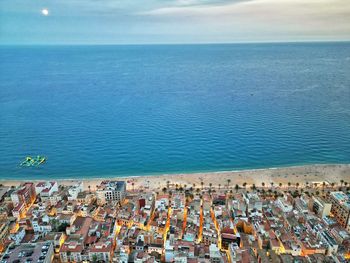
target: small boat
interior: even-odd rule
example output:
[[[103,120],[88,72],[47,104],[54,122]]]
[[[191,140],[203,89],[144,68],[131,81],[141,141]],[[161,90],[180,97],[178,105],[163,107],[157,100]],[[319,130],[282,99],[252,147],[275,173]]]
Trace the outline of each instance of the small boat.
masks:
[[[23,160],[20,164],[20,166],[32,167],[30,166],[38,166],[42,164],[46,161],[47,158],[39,155],[35,158],[31,157],[32,156],[27,156],[24,161]]]

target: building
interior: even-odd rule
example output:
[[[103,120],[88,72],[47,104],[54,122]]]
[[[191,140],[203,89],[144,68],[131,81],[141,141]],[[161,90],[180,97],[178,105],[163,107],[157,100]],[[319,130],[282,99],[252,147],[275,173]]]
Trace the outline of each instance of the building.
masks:
[[[158,195],[157,196],[155,202],[155,207],[156,209],[161,211],[166,210],[168,209],[169,203],[169,195],[167,194],[160,195],[162,194]]]
[[[316,196],[313,196],[312,199],[312,211],[316,213],[319,217],[323,218],[330,215],[332,205],[331,203],[326,201],[324,198]]]
[[[5,253],[2,258],[2,262],[16,262],[20,263],[29,262],[33,262],[48,263],[52,262],[54,254],[53,245],[51,242],[40,242],[36,243],[23,243],[18,246],[9,253]]]
[[[40,182],[35,185],[35,189],[36,195],[39,195],[45,197],[50,197],[53,193],[58,191],[58,186],[57,182],[53,182],[55,181],[51,182]]]
[[[24,227],[20,226],[22,227],[19,227],[16,233],[11,234],[11,239],[14,241],[16,245],[20,244],[25,236],[25,231]]]
[[[112,240],[104,240],[92,245],[89,252],[89,258],[91,261],[92,262],[100,261],[101,262],[110,262],[112,254]]]
[[[13,192],[11,194],[11,199],[13,203],[15,206],[21,203],[23,203],[24,204],[26,208],[30,207],[33,202],[34,202],[36,198],[36,194],[35,190],[34,183],[30,183],[29,182],[22,184],[20,187]]]
[[[9,223],[7,222],[2,222],[4,223],[0,223],[0,253],[2,252],[4,248],[4,244],[6,240],[6,238],[9,233]]]
[[[283,212],[284,213],[288,213],[292,211],[293,209],[293,208],[292,204],[285,199],[283,198],[278,198],[276,202],[276,204]]]
[[[60,256],[61,262],[80,262],[83,260],[82,255],[84,248],[84,246],[82,242],[78,242],[81,240],[73,240],[73,238],[71,238],[70,241],[64,243],[61,248],[60,251]]]
[[[329,256],[333,254],[336,254],[338,250],[338,245],[336,241],[330,234],[328,231],[323,231],[318,234],[318,235],[321,240],[325,245],[327,248],[327,255]]]
[[[328,202],[330,202],[332,205],[331,211],[334,216],[338,222],[341,226],[347,229],[347,231],[350,231],[350,197],[346,194],[343,192],[338,191],[340,192],[332,192],[328,194],[326,198]]]
[[[78,183],[72,186],[68,189],[68,200],[71,201],[75,201],[77,198],[79,193],[83,191],[83,182],[78,182]]]
[[[224,262],[221,254],[219,249],[215,244],[211,244],[209,247],[210,261],[212,263],[220,263]]]
[[[110,181],[106,180],[108,181],[103,181],[97,188],[96,194],[97,196],[97,200],[99,204],[104,204],[109,202],[118,201],[116,202],[122,201],[124,200],[126,191],[126,183],[123,181]]]
[[[61,247],[59,252],[60,256],[61,262],[80,262],[84,260],[88,260],[88,255],[83,255],[83,251],[85,248],[85,242],[88,238],[90,226],[94,223],[93,219],[89,217],[77,217],[72,225],[66,229],[66,234],[67,232],[68,237],[65,241]]]
[[[43,216],[45,217],[33,218],[32,223],[32,227],[34,232],[37,233],[41,233],[45,234],[50,232],[52,231],[52,227],[49,223],[49,217],[47,216]]]
[[[25,205],[24,203],[20,203],[16,204],[16,205],[12,211],[13,216],[17,218],[17,219],[21,219],[25,217],[26,210]]]

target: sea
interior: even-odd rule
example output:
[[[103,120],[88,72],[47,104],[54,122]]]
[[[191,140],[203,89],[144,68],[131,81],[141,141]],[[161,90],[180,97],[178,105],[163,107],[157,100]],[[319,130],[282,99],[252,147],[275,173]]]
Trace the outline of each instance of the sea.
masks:
[[[350,42],[329,43],[271,43],[187,45],[124,45],[76,46],[0,46],[0,179],[69,179],[118,176],[131,176],[250,169],[311,164],[350,163]],[[38,167],[24,167],[19,165],[27,156],[46,156],[48,161]]]

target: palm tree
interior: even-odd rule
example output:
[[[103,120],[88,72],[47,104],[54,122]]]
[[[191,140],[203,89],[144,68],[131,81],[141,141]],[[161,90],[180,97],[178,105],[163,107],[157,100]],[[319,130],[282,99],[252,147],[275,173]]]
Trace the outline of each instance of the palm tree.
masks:
[[[229,189],[230,182],[231,184],[231,179],[227,179],[227,186]]]
[[[177,183],[175,186],[176,192],[178,189],[179,185]]]
[[[218,187],[220,191],[221,184],[218,184]]]
[[[164,194],[167,192],[167,188],[165,186],[162,190]]]
[[[91,187],[92,186],[88,185],[89,193],[91,193]]]
[[[341,186],[339,187],[342,187],[344,182],[344,180],[342,179],[340,180]]]
[[[245,189],[246,191],[246,187],[247,183],[245,182],[244,181],[243,186]]]
[[[296,187],[298,190],[299,184],[299,182],[296,183]]]
[[[309,186],[309,182],[307,181],[305,183],[307,188]]]
[[[212,183],[209,183],[209,189],[211,193],[212,187]]]
[[[291,184],[291,182],[288,182],[288,190],[290,188]]]
[[[203,180],[202,182],[201,180],[201,185],[203,191],[204,184]]]
[[[335,186],[335,183],[333,181],[331,184],[332,188],[336,187]]]
[[[263,181],[262,183],[262,187],[264,188],[265,187],[265,183]]]
[[[347,188],[348,182],[345,181],[344,184],[345,188],[346,186]]]
[[[254,183],[252,186],[252,190],[255,191],[256,189],[256,185]]]
[[[238,192],[239,186],[237,183],[235,186],[236,194]]]
[[[282,188],[283,184],[281,183],[279,183],[279,187]]]
[[[272,189],[274,185],[274,182],[270,182],[271,186]]]
[[[134,191],[134,187],[135,183],[133,181],[132,183],[133,193]]]
[[[322,190],[324,193],[324,189],[326,185],[326,182],[323,182],[322,185]]]
[[[168,180],[166,183],[167,185],[168,190],[170,187],[170,181]]]

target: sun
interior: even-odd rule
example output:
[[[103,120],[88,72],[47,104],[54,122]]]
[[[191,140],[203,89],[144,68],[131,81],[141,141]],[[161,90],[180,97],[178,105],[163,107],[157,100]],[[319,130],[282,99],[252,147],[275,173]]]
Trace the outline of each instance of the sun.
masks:
[[[45,8],[41,10],[42,15],[47,16],[49,15],[49,10],[46,8]]]

